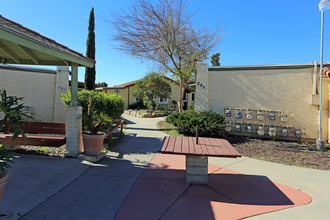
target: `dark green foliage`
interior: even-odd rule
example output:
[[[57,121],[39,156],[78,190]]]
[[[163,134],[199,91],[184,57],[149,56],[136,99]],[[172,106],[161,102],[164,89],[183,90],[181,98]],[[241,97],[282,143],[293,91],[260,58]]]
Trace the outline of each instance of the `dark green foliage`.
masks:
[[[123,114],[124,110],[124,99],[117,94],[109,94],[101,92],[89,91],[84,90],[82,91],[78,91],[78,105],[82,107],[82,111],[83,129],[92,133],[97,133],[97,131],[103,131],[111,126],[114,119],[118,119]],[[71,94],[69,91],[66,95],[62,95],[61,100],[66,106],[70,105],[71,101]]]
[[[211,56],[211,62],[212,66],[220,66],[220,61],[219,63],[220,59],[220,53],[215,53],[215,54]]]
[[[9,163],[14,163],[12,159],[12,155],[2,146],[0,148],[0,171],[5,172],[7,172],[8,169],[12,167],[11,166]]]
[[[107,86],[109,85],[105,82],[100,82],[95,84],[95,88],[109,87]]]
[[[139,109],[137,110],[142,109],[147,109],[147,105],[146,107],[143,102],[137,102],[128,106],[128,109]]]
[[[168,98],[171,93],[171,88],[170,84],[166,81],[165,82],[164,78],[157,73],[150,73],[145,76],[143,80],[140,80],[136,82],[134,87],[133,90],[133,97],[146,100],[148,101],[143,104],[149,106],[147,107],[153,110],[155,109],[157,105],[156,100],[158,98]]]
[[[206,137],[215,137],[219,136],[223,128],[224,124],[224,117],[218,113],[210,111],[196,112],[189,110],[185,112],[177,112],[172,114],[167,117],[165,121],[172,124],[179,129],[180,133],[182,133],[186,136],[196,136],[196,124],[199,128],[199,136]]]
[[[1,97],[0,104],[0,112],[4,114],[0,124],[0,131],[6,123],[8,126],[8,130],[13,130],[13,141],[20,135],[26,137],[24,132],[22,128],[24,123],[24,118],[32,118],[23,112],[24,105],[19,103],[24,99],[21,97],[19,98],[15,96],[7,96],[6,90],[0,90]],[[0,145],[0,170],[4,172],[11,167],[8,163],[13,163],[12,158],[10,154],[4,147]]]
[[[14,140],[19,136],[17,135],[21,135],[25,138],[25,134],[22,128],[22,127],[24,123],[24,117],[33,119],[32,118],[24,113],[23,111],[24,105],[19,103],[20,102],[25,98],[21,97],[19,98],[15,96],[7,96],[6,90],[0,90],[1,95],[0,106],[0,110],[4,115],[4,116],[0,124],[0,131],[5,124],[5,122],[8,126],[8,130],[12,130],[14,131],[13,136],[13,140]]]
[[[95,40],[94,25],[95,27],[94,20],[94,8],[92,8],[90,13],[89,22],[88,32],[88,36],[86,44],[87,48],[86,53],[86,57],[90,58],[94,60],[95,60]],[[85,81],[84,88],[87,90],[94,90],[95,88],[95,78],[96,74],[95,65],[91,68],[87,68],[86,66],[85,77]]]

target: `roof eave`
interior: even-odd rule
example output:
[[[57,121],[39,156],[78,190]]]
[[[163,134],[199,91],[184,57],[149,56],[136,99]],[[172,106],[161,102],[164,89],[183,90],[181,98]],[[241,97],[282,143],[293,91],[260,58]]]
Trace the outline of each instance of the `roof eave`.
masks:
[[[58,50],[57,48],[53,48],[40,42],[34,40],[25,36],[12,31],[0,26],[1,39],[2,38],[6,40],[23,46],[49,55],[61,59],[74,63],[79,64],[77,65],[82,66],[88,67],[90,68],[94,66],[95,62],[94,60],[93,60],[78,56],[73,56],[63,51]],[[57,65],[56,62],[52,61],[54,62],[48,64],[46,63],[42,63],[42,65]]]

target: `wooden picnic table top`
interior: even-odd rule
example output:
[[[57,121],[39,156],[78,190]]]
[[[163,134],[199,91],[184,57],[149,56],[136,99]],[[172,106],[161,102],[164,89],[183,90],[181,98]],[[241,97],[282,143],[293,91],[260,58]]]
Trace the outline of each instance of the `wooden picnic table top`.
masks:
[[[241,155],[228,141],[224,139],[214,138],[208,138],[198,137],[198,144],[196,144],[196,137],[182,137],[166,136],[163,141],[163,143],[160,152],[162,153],[173,154],[205,156],[224,157],[230,157],[232,158],[241,157]]]

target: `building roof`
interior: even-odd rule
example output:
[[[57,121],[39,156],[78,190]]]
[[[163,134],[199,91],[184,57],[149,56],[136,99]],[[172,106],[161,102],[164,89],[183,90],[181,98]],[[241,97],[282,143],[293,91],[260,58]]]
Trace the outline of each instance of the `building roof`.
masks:
[[[73,62],[81,66],[93,67],[95,61],[86,57],[79,53],[59,43],[19,24],[0,15],[0,62],[7,64],[20,64],[41,65],[64,66],[70,66]]]
[[[212,71],[223,70],[221,71],[232,70],[248,70],[267,69],[289,69],[296,68],[294,69],[301,68],[309,68],[314,66],[314,64],[312,61],[311,63],[307,63],[289,64],[278,64],[252,65],[247,65],[227,66],[215,66],[209,67],[209,70]],[[328,63],[324,62],[323,65],[325,67],[329,67],[330,65],[330,63]]]
[[[111,87],[106,87],[103,89],[123,89],[125,88],[134,86],[137,81],[145,79],[143,78],[142,78],[134,81],[133,81],[118,85],[115,85]],[[168,80],[170,80],[170,81],[178,84],[179,83],[170,78],[166,76],[161,76]]]

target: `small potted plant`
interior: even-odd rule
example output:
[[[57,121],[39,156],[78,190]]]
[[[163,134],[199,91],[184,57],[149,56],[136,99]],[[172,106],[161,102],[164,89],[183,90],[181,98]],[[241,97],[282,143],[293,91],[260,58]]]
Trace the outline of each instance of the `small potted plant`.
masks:
[[[15,96],[7,96],[6,90],[0,90],[0,94],[1,98],[0,103],[0,113],[3,113],[4,117],[0,121],[0,131],[5,129],[4,133],[9,133],[9,131],[13,132],[13,142],[20,134],[22,137],[26,137],[24,132],[22,128],[24,124],[24,118],[32,118],[23,112],[24,105],[18,103],[23,100],[23,97],[19,98]],[[9,176],[8,171],[10,167],[10,163],[13,163],[12,157],[10,153],[2,146],[0,140],[0,202],[1,200],[4,188]],[[6,129],[2,128],[6,127]]]
[[[106,135],[104,132],[105,131],[111,127],[113,123],[112,118],[105,113],[94,108],[93,102],[91,98],[90,100],[87,112],[83,110],[82,119],[83,129],[83,133],[82,135],[83,139],[84,153],[90,155],[97,155],[101,153],[102,148],[104,139],[105,139]]]

